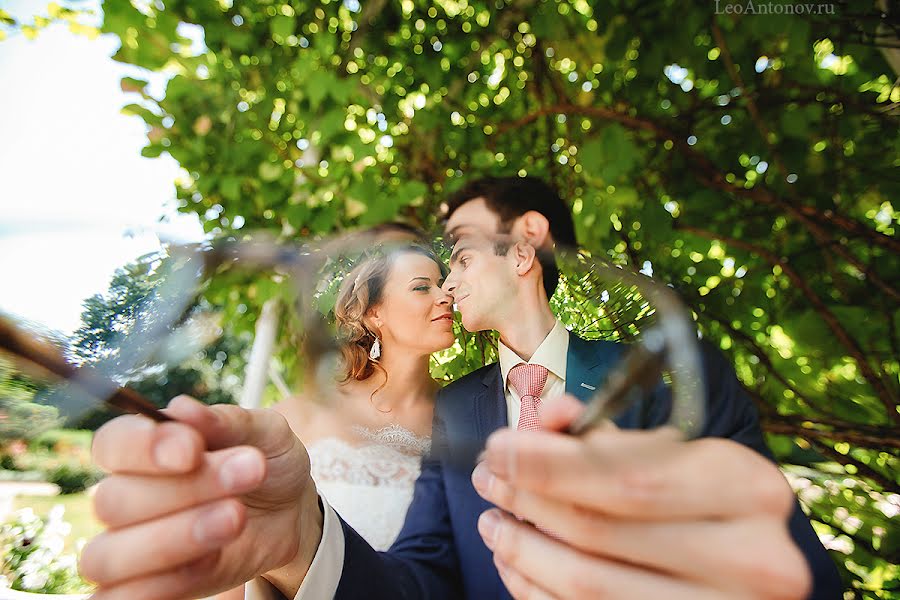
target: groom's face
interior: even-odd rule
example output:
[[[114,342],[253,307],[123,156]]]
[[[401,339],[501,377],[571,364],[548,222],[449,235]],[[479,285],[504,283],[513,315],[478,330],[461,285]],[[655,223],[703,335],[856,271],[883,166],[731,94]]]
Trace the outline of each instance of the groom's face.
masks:
[[[507,318],[513,309],[517,280],[514,261],[507,252],[498,255],[496,248],[500,217],[490,209],[482,198],[476,198],[465,203],[455,210],[446,224],[446,234],[453,242],[450,264],[450,272],[442,288],[452,295],[460,313],[463,326],[470,332],[494,329]]]

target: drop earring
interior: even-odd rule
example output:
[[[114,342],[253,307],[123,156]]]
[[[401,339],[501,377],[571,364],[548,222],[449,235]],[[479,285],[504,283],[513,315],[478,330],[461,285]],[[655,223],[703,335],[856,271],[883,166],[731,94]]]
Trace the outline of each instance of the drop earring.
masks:
[[[375,336],[375,340],[371,348],[368,356],[372,361],[376,360],[380,357],[381,353],[381,347],[379,337]]]

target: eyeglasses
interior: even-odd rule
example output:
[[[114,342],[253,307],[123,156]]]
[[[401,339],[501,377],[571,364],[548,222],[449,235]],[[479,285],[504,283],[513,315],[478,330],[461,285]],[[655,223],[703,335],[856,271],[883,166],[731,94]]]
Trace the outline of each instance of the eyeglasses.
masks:
[[[34,334],[6,320],[0,320],[0,350],[68,382],[54,391],[44,402],[59,407],[61,416],[78,416],[104,402],[122,410],[140,413],[159,421],[169,419],[148,400],[122,386],[129,375],[151,363],[175,363],[210,338],[209,324],[189,312],[204,281],[223,271],[238,269],[254,272],[265,270],[281,273],[294,288],[295,309],[304,337],[303,356],[312,396],[327,402],[334,394],[342,339],[321,300],[325,291],[334,289],[358,262],[410,245],[412,238],[386,239],[382,232],[367,232],[290,244],[277,243],[267,236],[172,247],[157,267],[154,275],[161,283],[141,305],[133,326],[119,336],[109,357],[89,366],[76,366],[66,361],[58,349],[34,339]],[[700,431],[705,419],[701,363],[696,331],[688,312],[673,289],[653,279],[579,251],[556,247],[554,252],[563,290],[553,298],[558,313],[579,314],[583,334],[591,332],[589,326],[598,322],[612,323],[619,341],[631,341],[622,361],[608,370],[591,388],[596,388],[581,419],[569,429],[575,435],[625,410],[658,386],[664,371],[672,391],[671,423],[689,439]],[[507,234],[487,234],[478,232],[460,238],[479,247],[498,249],[525,242]],[[623,316],[610,315],[610,306],[616,301],[641,326],[620,329]],[[446,257],[449,248],[436,250]]]
[[[294,308],[303,335],[307,372],[317,375],[307,382],[316,397],[327,398],[333,388],[333,377],[339,361],[340,338],[326,312],[321,310],[318,301],[325,289],[335,287],[356,262],[404,244],[395,234],[387,236],[381,231],[310,240],[294,244],[277,243],[269,236],[259,234],[240,240],[229,239],[198,244],[169,246],[166,257],[152,266],[153,279],[159,283],[136,308],[134,321],[110,341],[102,359],[79,365],[65,358],[63,348],[46,340],[33,328],[0,315],[0,353],[10,356],[18,365],[41,378],[50,376],[62,382],[42,399],[42,403],[56,407],[63,418],[76,419],[104,402],[122,411],[142,414],[158,421],[170,420],[153,403],[123,385],[150,365],[177,365],[216,337],[216,326],[193,309],[204,283],[227,272],[276,273],[293,288]]]

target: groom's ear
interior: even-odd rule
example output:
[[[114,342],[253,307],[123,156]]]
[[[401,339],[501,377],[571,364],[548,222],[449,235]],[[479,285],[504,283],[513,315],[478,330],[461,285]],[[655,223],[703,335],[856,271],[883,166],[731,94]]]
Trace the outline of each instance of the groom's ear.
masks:
[[[516,274],[520,276],[527,274],[537,264],[536,255],[536,250],[530,243],[521,241],[515,243],[512,248],[512,257],[515,261],[516,265]]]
[[[544,215],[537,211],[532,210],[526,212],[517,218],[512,229],[512,233],[518,237],[523,238],[535,248],[541,248],[552,245],[549,220]]]

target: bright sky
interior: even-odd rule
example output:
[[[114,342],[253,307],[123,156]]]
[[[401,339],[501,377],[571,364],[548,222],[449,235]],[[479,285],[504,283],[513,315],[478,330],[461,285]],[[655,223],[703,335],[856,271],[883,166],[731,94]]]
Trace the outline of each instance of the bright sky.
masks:
[[[111,35],[92,39],[71,34],[65,26],[57,25],[44,29],[35,41],[16,33],[0,43],[0,167],[0,310],[36,321],[67,334],[78,327],[82,300],[106,289],[111,274],[118,267],[160,246],[160,241],[193,241],[204,235],[196,218],[175,214],[173,182],[180,168],[167,153],[157,159],[143,159],[139,150],[146,144],[145,127],[140,118],[122,115],[119,108],[135,100],[120,91],[119,82],[124,75],[148,79],[148,73],[114,62],[110,57],[119,45]],[[15,17],[30,21],[29,15],[44,13],[47,0],[14,0],[3,5]],[[161,89],[165,82],[157,76],[153,88]],[[78,3],[81,7],[98,4],[92,0]]]

